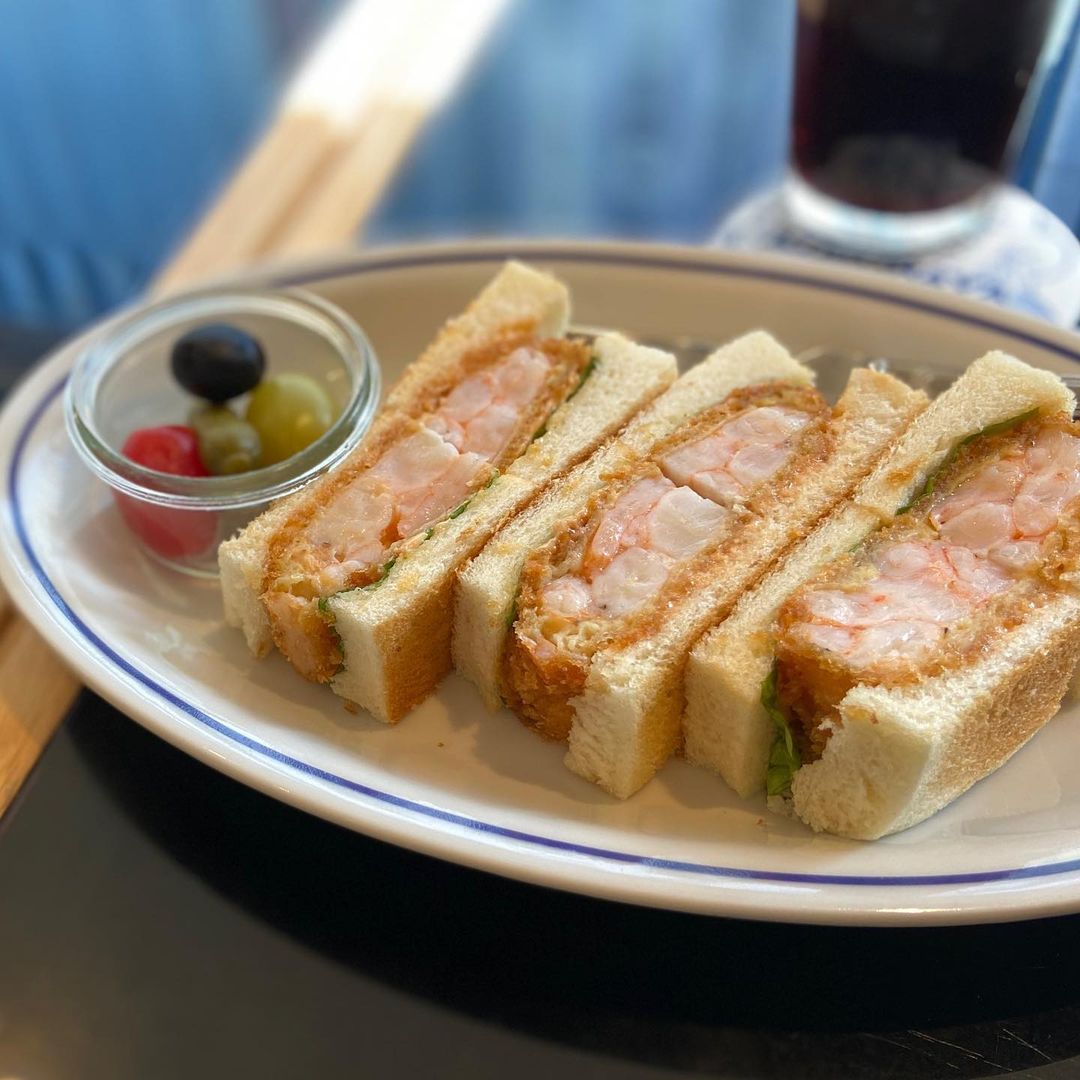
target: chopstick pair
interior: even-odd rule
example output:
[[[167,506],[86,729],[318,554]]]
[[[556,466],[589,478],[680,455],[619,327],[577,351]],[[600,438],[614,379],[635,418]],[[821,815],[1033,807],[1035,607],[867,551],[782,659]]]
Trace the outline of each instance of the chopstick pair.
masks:
[[[59,723],[68,712],[79,689],[79,682],[25,619],[17,617],[7,593],[0,586],[0,816],[7,809],[47,745]]]
[[[215,272],[245,265],[261,258],[295,256],[337,246],[354,236],[368,217],[423,124],[451,92],[506,5],[506,0],[352,0],[326,33],[294,79],[266,136],[231,180],[186,243],[154,283],[155,291],[166,291]]]

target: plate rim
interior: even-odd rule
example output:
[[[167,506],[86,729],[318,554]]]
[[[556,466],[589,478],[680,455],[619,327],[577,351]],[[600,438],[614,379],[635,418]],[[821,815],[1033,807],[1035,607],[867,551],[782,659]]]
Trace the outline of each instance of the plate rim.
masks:
[[[5,546],[0,573],[18,607],[92,687],[132,718],[196,758],[265,793],[357,831],[436,856],[535,883],[648,906],[779,921],[888,925],[904,923],[985,922],[1055,914],[1080,908],[1080,892],[1054,900],[1039,896],[1011,906],[973,890],[968,895],[989,900],[987,908],[952,906],[920,909],[838,904],[804,886],[904,890],[916,886],[962,886],[1052,878],[1059,887],[1080,869],[1080,859],[969,873],[885,876],[813,874],[710,865],[589,846],[500,826],[365,785],[304,762],[247,735],[180,696],[114,650],[73,611],[42,565],[27,534],[18,495],[19,469],[27,442],[63,389],[74,351],[100,324],[62,346],[31,371],[5,404],[0,427],[10,448],[4,495],[5,525],[12,527],[29,567],[19,567]],[[847,293],[1002,332],[1080,363],[1080,336],[1037,320],[857,267],[838,267],[790,257],[638,243],[506,240],[373,249],[342,260],[294,268],[270,266],[238,276],[249,281],[259,273],[275,285],[304,285],[357,274],[451,264],[493,262],[515,256],[650,269],[709,272]],[[762,910],[753,891],[713,889],[706,897],[671,895],[672,879],[649,874],[632,877],[612,872],[613,864],[698,875],[697,881],[762,882],[803,888]],[[135,681],[233,747],[231,759],[202,744],[158,702],[141,700],[128,681]],[[387,807],[426,817],[430,836],[394,828],[384,818]],[[364,805],[352,800],[334,808],[315,780],[383,804],[365,820]],[[579,863],[569,868],[559,858],[567,853],[607,864],[596,874],[582,874]],[[278,773],[264,774],[267,761],[302,777],[301,783],[283,789]],[[542,848],[549,858],[524,866],[514,844]],[[448,825],[468,830],[463,837],[446,831]]]

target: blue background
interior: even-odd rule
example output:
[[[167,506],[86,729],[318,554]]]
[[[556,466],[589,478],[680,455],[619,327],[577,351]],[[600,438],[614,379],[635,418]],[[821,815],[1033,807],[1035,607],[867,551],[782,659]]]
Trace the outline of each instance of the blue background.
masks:
[[[517,0],[451,104],[427,128],[365,234],[374,242],[494,233],[631,236],[702,241],[740,197],[781,175],[786,153],[794,0]],[[303,48],[339,5],[335,0],[24,0],[6,7],[0,64],[0,319],[72,327],[136,292],[177,244],[272,114],[273,104]],[[1049,79],[1017,172],[1017,179],[1075,228],[1080,222],[1080,66],[1074,32],[1061,64]]]

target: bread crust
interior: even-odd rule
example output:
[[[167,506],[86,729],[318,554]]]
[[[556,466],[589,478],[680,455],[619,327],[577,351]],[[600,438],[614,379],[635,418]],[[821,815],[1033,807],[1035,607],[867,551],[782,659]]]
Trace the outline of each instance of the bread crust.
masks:
[[[1080,657],[1080,599],[1068,592],[1049,595],[1018,631],[998,638],[977,663],[959,671],[951,671],[904,689],[856,688],[840,703],[840,722],[819,760],[797,771],[793,785],[793,803],[796,813],[812,828],[858,839],[874,839],[913,826],[936,812],[1005,763],[1057,712]]]

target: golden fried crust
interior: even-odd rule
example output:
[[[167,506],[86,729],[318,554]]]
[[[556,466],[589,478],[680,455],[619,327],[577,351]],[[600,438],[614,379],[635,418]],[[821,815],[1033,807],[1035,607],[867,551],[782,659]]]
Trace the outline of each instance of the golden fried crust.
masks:
[[[1050,426],[1080,437],[1080,425],[1062,415],[1049,418],[1034,418],[1005,433],[978,438],[962,448],[937,477],[932,489],[854,552],[839,559],[791,595],[779,611],[776,624],[776,652],[779,700],[795,723],[795,736],[808,760],[819,757],[838,718],[837,705],[855,685],[897,688],[913,685],[972,663],[1056,593],[1062,574],[1076,567],[1080,553],[1080,507],[1074,502],[1044,542],[1040,564],[982,607],[971,617],[948,627],[945,638],[933,654],[917,661],[895,657],[855,671],[842,658],[801,641],[792,630],[809,619],[809,593],[822,588],[855,588],[873,576],[872,556],[881,546],[912,540],[930,540],[937,535],[929,521],[931,511],[979,470],[1006,450],[1031,444],[1039,433]]]
[[[655,632],[672,605],[701,585],[703,578],[714,576],[721,553],[742,547],[741,526],[765,516],[783,502],[787,486],[797,484],[809,460],[827,459],[836,439],[829,426],[831,411],[821,395],[813,388],[771,383],[737,389],[721,402],[702,411],[678,431],[653,447],[646,458],[632,461],[604,476],[604,487],[589,499],[576,516],[565,521],[548,543],[528,557],[521,574],[515,625],[508,637],[502,665],[502,697],[529,726],[552,739],[567,739],[573,718],[571,699],[583,691],[591,657],[599,647],[628,645]],[[796,450],[788,464],[733,515],[733,523],[716,542],[676,569],[657,595],[628,619],[594,620],[601,628],[586,639],[578,635],[572,647],[555,647],[538,625],[537,611],[543,590],[554,578],[578,569],[603,514],[634,481],[661,473],[653,462],[680,445],[695,441],[747,409],[781,405],[813,414],[814,420],[801,432]]]
[[[521,414],[514,439],[476,482],[477,489],[488,481],[492,472],[503,468],[518,457],[530,443],[540,425],[569,395],[578,383],[590,356],[589,347],[583,342],[554,339],[538,342],[523,331],[508,331],[490,343],[463,356],[454,375],[441,378],[421,401],[415,415],[398,417],[383,427],[360,453],[320,485],[315,497],[304,500],[281,526],[270,542],[264,576],[264,591],[272,587],[283,573],[294,544],[327,503],[369,469],[395,443],[415,429],[416,419],[437,407],[440,400],[464,378],[495,363],[518,347],[525,345],[540,349],[552,360],[555,366],[544,394],[538,396],[527,413]],[[368,583],[356,580],[350,587]]]
[[[516,711],[523,721],[544,737],[564,742],[569,736],[574,714],[569,700],[583,692],[588,669],[587,658],[560,650],[550,657],[537,657],[537,644],[529,638],[515,636],[505,654],[504,682],[507,705]]]
[[[544,393],[537,396],[527,412],[520,413],[515,436],[492,465],[494,469],[501,472],[525,452],[541,428],[559,406],[564,403],[580,384],[583,375],[592,357],[591,347],[585,341],[566,339],[549,339],[531,343],[552,361],[553,367]],[[503,350],[479,367],[486,366],[504,356],[510,350]]]
[[[287,646],[302,640],[303,656],[291,655],[290,659],[299,673],[312,682],[327,683],[339,669],[343,660],[340,644],[331,624],[322,616],[315,602],[284,592],[268,594],[267,605],[271,618],[271,629],[276,647],[284,653]],[[286,639],[283,630],[283,610],[286,606],[302,631],[302,638]]]
[[[273,590],[286,572],[297,541],[335,495],[374,465],[391,446],[417,430],[417,422],[409,416],[395,416],[388,419],[365,443],[361,452],[353,456],[338,472],[333,474],[320,486],[316,496],[301,500],[268,542],[263,574],[262,591],[264,595]],[[302,582],[285,590],[304,596],[304,586],[308,585],[311,599],[317,596],[312,584]],[[377,574],[377,567],[372,567],[367,579],[350,582],[352,587],[365,584]]]

